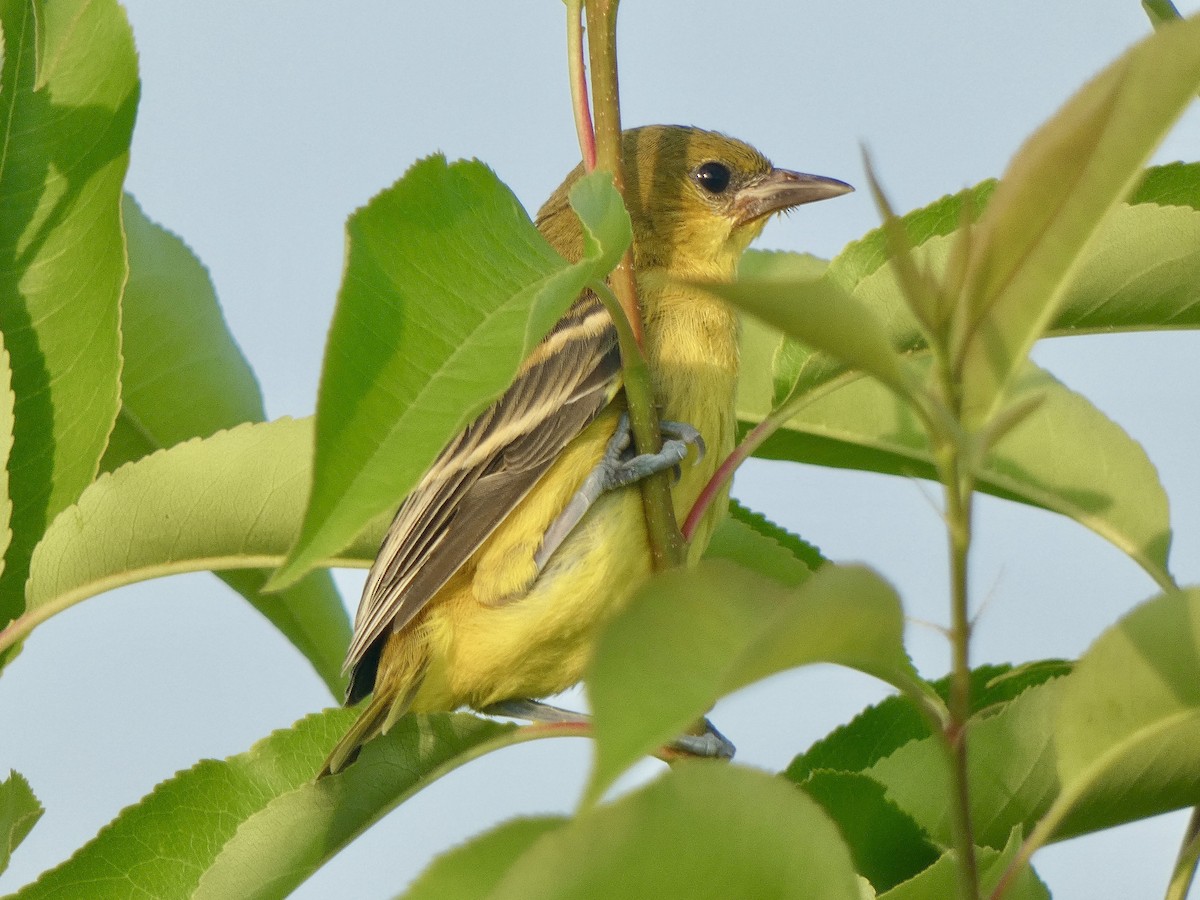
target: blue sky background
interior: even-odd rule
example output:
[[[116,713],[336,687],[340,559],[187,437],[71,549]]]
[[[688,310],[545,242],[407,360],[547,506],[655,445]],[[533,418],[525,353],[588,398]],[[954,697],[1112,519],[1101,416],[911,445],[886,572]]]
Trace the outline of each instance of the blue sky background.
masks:
[[[144,89],[127,185],[149,216],[182,236],[209,268],[231,328],[259,375],[271,417],[312,413],[324,338],[340,278],[345,217],[429,152],[483,159],[533,211],[579,158],[567,98],[562,3],[552,0],[441,4],[272,2],[183,4],[128,0]],[[1025,136],[1091,75],[1150,29],[1135,0],[805,4],[766,0],[628,2],[619,27],[624,123],[677,122],[718,129],[752,142],[780,165],[864,184],[859,147],[868,146],[895,207],[905,211],[999,173]],[[0,880],[0,892],[16,888],[68,855],[122,808],[197,759],[241,753],[259,738],[332,701],[307,664],[273,628],[210,575],[155,580],[91,600],[42,625],[0,682],[1,764],[25,773],[48,810]],[[978,662],[1079,655],[1106,625],[1155,590],[1150,580],[1124,555],[1069,520],[983,497],[972,577],[976,601],[985,604],[974,650]],[[752,461],[738,476],[734,494],[841,560],[867,560],[900,588],[910,619],[910,646],[924,675],[941,676],[949,663],[945,640],[928,623],[947,619],[945,560],[935,486],[911,480]],[[587,741],[559,739],[511,748],[461,769],[404,805],[306,884],[297,897],[392,897],[438,852],[514,814],[571,810],[590,758]],[[1174,572],[1183,583],[1200,583],[1200,489],[1194,459],[1200,436],[1196,333],[1062,339],[1038,347],[1037,359],[1107,412],[1145,445],[1173,501]],[[863,675],[817,666],[746,689],[712,714],[746,763],[777,770],[814,740],[886,692]],[[1161,896],[1186,816],[1176,814],[1048,848],[1034,862],[1059,900]],[[770,224],[757,246],[833,254],[878,223],[868,192],[862,191]],[[1200,160],[1200,111],[1193,107],[1156,159]],[[364,574],[351,571],[338,579],[353,609]]]

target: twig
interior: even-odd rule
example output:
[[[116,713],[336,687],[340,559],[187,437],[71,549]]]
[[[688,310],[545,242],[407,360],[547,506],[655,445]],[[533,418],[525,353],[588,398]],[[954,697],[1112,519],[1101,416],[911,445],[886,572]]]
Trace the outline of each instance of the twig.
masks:
[[[592,75],[592,98],[597,168],[611,173],[617,190],[624,196],[624,185],[616,51],[616,20],[618,0],[589,0],[586,4],[587,41]],[[660,570],[681,564],[685,555],[685,545],[677,525],[670,492],[669,473],[663,472],[642,481],[641,487],[654,568]],[[657,453],[661,447],[661,437],[649,372],[623,353],[624,387],[635,444],[640,453]],[[642,344],[643,334],[631,248],[609,278],[613,292],[625,314],[638,345]]]

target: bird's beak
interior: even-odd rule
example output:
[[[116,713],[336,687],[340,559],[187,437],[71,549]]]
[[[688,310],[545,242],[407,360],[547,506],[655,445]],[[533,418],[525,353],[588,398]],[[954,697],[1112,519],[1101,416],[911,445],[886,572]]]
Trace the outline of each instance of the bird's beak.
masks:
[[[777,212],[800,205],[831,198],[854,191],[854,187],[837,179],[780,169],[772,169],[765,177],[741,189],[737,194],[734,205],[738,225],[744,225]]]

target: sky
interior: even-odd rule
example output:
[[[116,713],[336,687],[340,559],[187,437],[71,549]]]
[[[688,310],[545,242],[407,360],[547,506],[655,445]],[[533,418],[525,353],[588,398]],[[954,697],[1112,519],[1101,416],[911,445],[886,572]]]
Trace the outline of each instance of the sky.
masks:
[[[403,4],[372,0],[338,5],[270,0],[192,4],[129,0],[126,5],[140,56],[142,94],[127,184],[147,215],[183,237],[209,268],[231,330],[260,377],[269,417],[310,415],[343,260],[345,218],[431,152],[483,159],[533,211],[578,160],[566,79],[563,5],[556,0]],[[693,123],[752,142],[780,166],[841,178],[861,191],[769,224],[757,246],[832,255],[878,223],[861,166],[861,147],[868,147],[895,208],[904,212],[1001,172],[1020,142],[1090,76],[1150,29],[1135,0],[1070,3],[937,1],[850,3],[627,1],[621,11],[619,42],[624,123]],[[3,764],[26,775],[48,811],[0,878],[0,893],[13,890],[66,857],[130,802],[201,758],[232,755],[332,700],[305,661],[264,619],[208,574],[150,581],[92,599],[41,625],[0,681]],[[973,650],[977,663],[1078,656],[1115,618],[1156,592],[1150,579],[1120,552],[1069,520],[1004,501],[981,499],[971,585],[982,609]],[[738,474],[734,495],[842,561],[867,561],[899,588],[909,617],[909,646],[922,673],[937,678],[948,666],[948,645],[934,626],[949,616],[937,487],[920,481],[753,460]],[[587,740],[571,739],[522,744],[468,765],[408,801],[310,880],[296,897],[392,898],[436,854],[510,816],[573,809],[591,756]],[[1200,583],[1200,485],[1194,464],[1200,392],[1194,361],[1198,335],[1186,333],[1078,338],[1040,344],[1035,359],[1127,428],[1154,460],[1172,502],[1174,573],[1182,583]],[[887,691],[864,675],[813,666],[772,679],[721,702],[711,716],[749,764],[773,770]],[[1187,815],[1178,813],[1047,848],[1034,863],[1059,900],[1161,896]],[[1200,111],[1194,105],[1155,160],[1200,160]],[[356,570],[337,577],[352,610],[365,575]],[[634,778],[654,775],[659,764],[645,762]]]

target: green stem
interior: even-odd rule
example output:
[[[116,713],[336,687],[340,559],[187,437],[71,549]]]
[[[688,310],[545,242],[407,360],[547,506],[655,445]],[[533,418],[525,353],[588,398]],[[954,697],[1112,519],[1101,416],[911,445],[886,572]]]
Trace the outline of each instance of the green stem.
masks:
[[[623,197],[625,193],[616,50],[616,21],[618,0],[588,0],[585,7],[588,33],[588,47],[592,73],[593,113],[596,145],[597,167],[612,174],[614,184]],[[633,267],[632,250],[628,250],[611,277],[611,282],[640,342],[642,338],[642,324]]]
[[[592,75],[592,92],[597,168],[611,173],[616,189],[625,196],[616,52],[616,20],[618,0],[587,0],[585,7],[589,55]],[[640,481],[654,568],[660,570],[682,564],[685,556],[685,546],[676,522],[670,491],[669,472],[664,472]],[[635,356],[626,354],[624,345],[622,349],[624,387],[635,444],[640,453],[657,453],[661,446],[661,437],[650,375],[640,351]],[[636,343],[640,349],[643,331],[631,248],[608,279]],[[613,310],[614,321],[620,318]]]
[[[946,522],[948,534],[951,571],[951,626],[952,662],[949,704],[949,721],[943,733],[950,762],[953,782],[953,796],[950,813],[954,845],[958,862],[960,900],[977,900],[979,887],[970,805],[967,726],[970,715],[970,646],[971,630],[968,575],[972,527],[973,478],[964,472],[963,449],[959,440],[951,436],[943,443],[941,473],[946,501]]]
[[[952,665],[947,719],[940,730],[952,781],[950,812],[953,847],[957,859],[958,893],[960,900],[979,900],[979,883],[970,800],[968,725],[971,713],[969,562],[972,533],[972,511],[975,482],[976,442],[961,429],[961,381],[954,377],[948,340],[949,308],[942,287],[928,279],[915,263],[910,239],[878,182],[869,157],[864,153],[869,182],[882,218],[893,265],[908,306],[920,324],[936,365],[941,397],[928,397],[924,391],[912,387],[902,396],[922,418],[944,490],[950,562]]]
[[[589,285],[605,305],[612,317],[617,334],[622,358],[622,370],[623,378],[649,382],[649,369],[643,352],[629,321],[625,315],[620,301],[612,288],[606,283],[597,281]],[[631,428],[637,429],[633,426],[634,415],[631,407],[630,412]]]
[[[617,331],[622,360],[622,373],[625,385],[631,429],[636,440],[640,429],[644,432],[652,429],[655,434],[659,434],[659,425],[650,389],[650,371],[644,355],[617,296],[607,284],[598,281],[591,286],[608,309]],[[640,482],[643,486],[643,499],[656,571],[682,564],[685,547],[683,538],[676,523],[668,482],[664,479],[661,494],[648,492],[645,487],[650,478]],[[673,536],[676,544],[662,543],[668,549],[666,554],[659,554],[656,536]],[[647,394],[636,404],[630,389],[632,385],[643,386]],[[650,446],[661,447],[661,436]],[[654,452],[644,450],[638,440],[639,452]]]
[[[1196,807],[1193,811],[1180,848],[1170,882],[1164,900],[1186,900],[1196,872],[1197,864],[1200,859],[1200,807]]]

